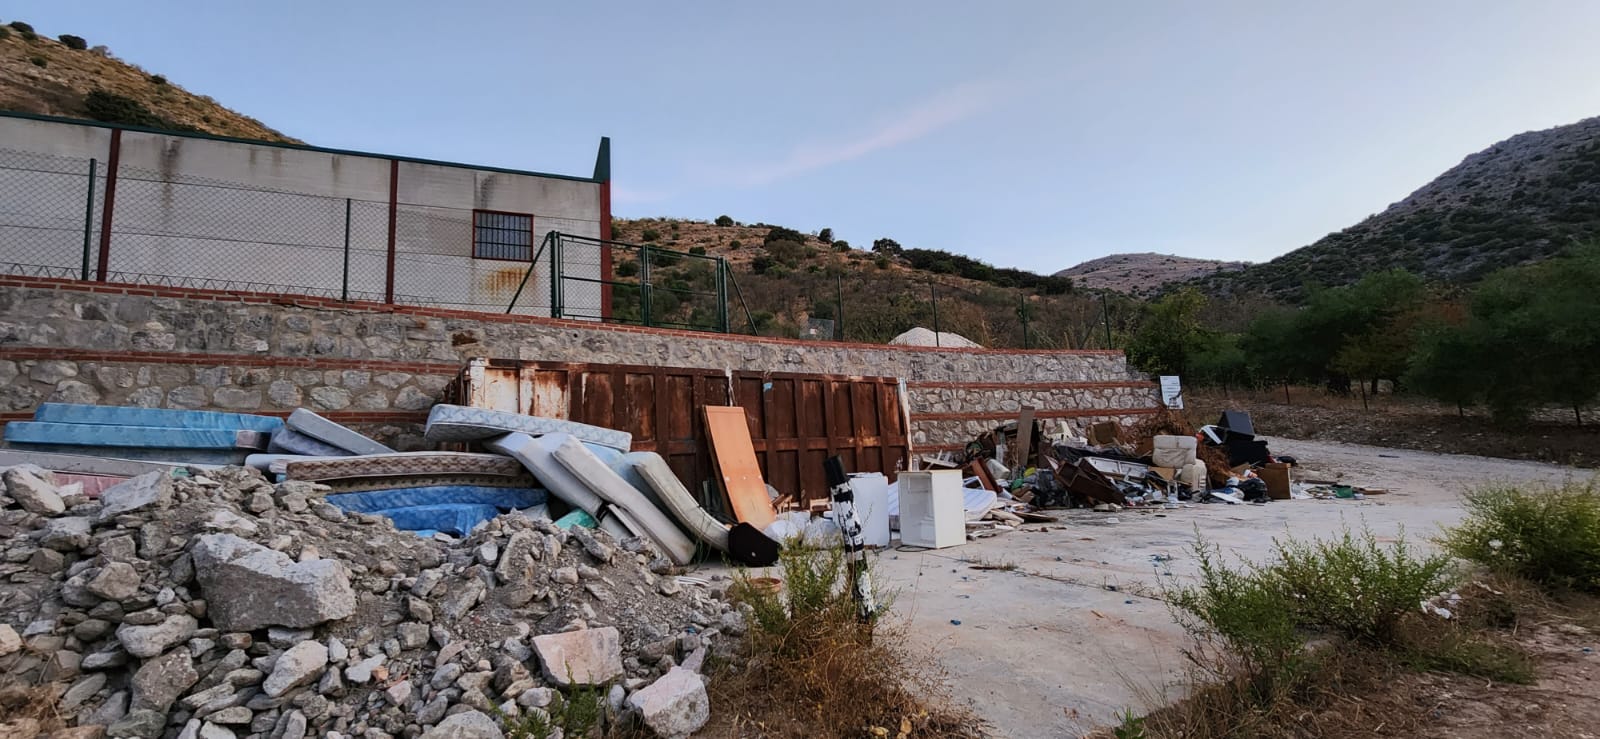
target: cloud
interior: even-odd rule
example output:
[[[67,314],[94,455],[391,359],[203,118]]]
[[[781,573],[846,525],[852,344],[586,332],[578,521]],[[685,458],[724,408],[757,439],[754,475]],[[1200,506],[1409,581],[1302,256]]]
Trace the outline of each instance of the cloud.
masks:
[[[982,112],[1009,96],[1016,85],[1004,80],[986,80],[961,84],[944,90],[882,120],[858,135],[834,141],[799,145],[780,161],[750,164],[736,168],[719,168],[717,179],[739,186],[756,186],[768,184],[834,165],[862,158],[875,152],[911,142]]]

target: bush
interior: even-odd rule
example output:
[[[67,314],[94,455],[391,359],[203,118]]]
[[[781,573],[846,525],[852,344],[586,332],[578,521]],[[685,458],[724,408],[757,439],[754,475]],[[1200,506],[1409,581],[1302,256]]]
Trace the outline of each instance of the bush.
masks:
[[[28,41],[32,41],[37,39],[37,34],[31,25],[25,22],[19,21],[14,21],[8,24],[9,28],[14,30],[24,39]]]
[[[136,100],[102,90],[93,90],[85,97],[85,111],[90,118],[104,122],[153,127],[163,127],[165,122]]]
[[[1219,639],[1226,652],[1240,659],[1239,672],[1252,678],[1254,689],[1264,695],[1269,695],[1299,680],[1302,666],[1303,641],[1296,628],[1292,601],[1282,583],[1248,567],[1234,569],[1224,562],[1219,547],[1198,542],[1190,549],[1200,565],[1199,584],[1183,587],[1167,586],[1164,597],[1175,620],[1201,644],[1212,644]]]
[[[780,263],[790,267],[796,266],[806,255],[805,247],[800,243],[792,241],[768,241],[765,246],[766,250],[770,256]]]
[[[739,239],[735,239],[729,242],[729,249],[736,250],[742,248],[742,243]]]
[[[79,36],[68,34],[61,34],[58,38],[61,43],[69,49],[78,50],[86,50],[88,47],[87,41],[83,38]]]
[[[651,228],[645,228],[641,233],[641,239],[646,242],[652,242],[656,241],[660,238],[660,234],[658,230]]]
[[[833,251],[840,252],[848,252],[851,248],[849,242],[845,240],[839,240],[832,242]]]
[[[751,271],[758,275],[767,274],[778,262],[770,256],[766,255],[758,255],[751,260]]]
[[[732,227],[735,223],[734,219],[727,215],[721,215],[716,218],[714,222],[717,227]]]
[[[681,261],[682,253],[676,251],[669,248],[655,247],[650,250],[649,255],[650,264],[652,269],[671,267]]]
[[[707,255],[707,250],[705,246],[700,245],[690,246],[689,253],[693,255],[702,256]]]
[[[98,56],[109,58],[111,54],[108,46],[104,45],[96,45],[90,49],[90,52]]]
[[[1440,542],[1452,555],[1487,566],[1494,571],[1521,577],[1552,590],[1600,591],[1600,490],[1594,480],[1587,483],[1569,483],[1558,488],[1530,491],[1509,485],[1489,486],[1466,494],[1467,517],[1461,524],[1445,531]]]
[[[890,264],[889,258],[884,255],[880,254],[873,259],[874,263],[878,269],[885,270],[889,268]]]
[[[48,60],[41,56],[32,56],[29,61],[36,66],[43,68],[48,67]]]
[[[153,84],[159,86],[165,86],[169,81],[162,75],[157,74],[149,76],[149,81]]]
[[[765,236],[763,241],[764,245],[770,245],[776,242],[792,242],[798,244],[803,244],[806,240],[806,236],[792,229],[781,227],[772,227]]]
[[[1452,584],[1448,557],[1441,555],[1416,556],[1407,544],[1402,530],[1392,546],[1381,546],[1372,532],[1364,530],[1358,537],[1346,527],[1337,539],[1275,542],[1278,561],[1270,570],[1294,601],[1298,626],[1341,635],[1349,639],[1381,645],[1393,644],[1401,617],[1416,610],[1421,603]]]
[[[630,260],[617,263],[614,273],[616,277],[633,277],[638,275],[640,271],[640,266],[638,262],[633,260]]]
[[[0,25],[0,40],[4,40],[10,37],[11,33],[9,29]]]
[[[818,233],[817,237],[818,241],[824,244],[828,244],[833,242],[833,233],[831,228],[823,228]]]
[[[885,255],[900,255],[904,250],[899,243],[892,239],[886,238],[881,238],[874,240],[871,250],[875,253]]]

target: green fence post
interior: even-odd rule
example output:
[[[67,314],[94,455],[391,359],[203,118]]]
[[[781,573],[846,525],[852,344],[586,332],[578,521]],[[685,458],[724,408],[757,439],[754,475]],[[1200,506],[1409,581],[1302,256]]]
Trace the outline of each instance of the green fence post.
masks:
[[[650,263],[650,247],[642,246],[640,252],[640,312],[642,324],[648,327],[652,325],[651,308]]]
[[[558,233],[551,243],[551,263],[550,268],[551,290],[551,318],[561,318],[561,301],[560,290],[563,277],[561,270],[561,259],[562,241]]]
[[[716,287],[719,310],[718,317],[720,331],[725,334],[730,332],[727,294],[726,271],[726,263],[724,258],[717,257]]]
[[[97,159],[90,159],[88,182],[88,190],[86,198],[80,279],[87,281],[89,277],[93,223],[94,197],[96,185]]]

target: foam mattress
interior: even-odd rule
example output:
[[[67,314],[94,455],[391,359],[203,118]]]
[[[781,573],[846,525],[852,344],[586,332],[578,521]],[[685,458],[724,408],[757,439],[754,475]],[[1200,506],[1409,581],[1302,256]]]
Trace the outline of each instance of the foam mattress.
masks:
[[[536,439],[524,433],[509,433],[486,441],[485,445],[494,451],[516,458],[537,478],[552,495],[573,507],[584,511],[600,522],[600,527],[619,539],[644,534],[627,526],[617,517],[613,515],[610,506],[588,486],[553,458],[553,452],[571,437],[565,434],[550,434]]]
[[[625,521],[631,521],[636,532],[651,539],[672,560],[679,565],[688,564],[694,557],[694,544],[672,522],[669,518],[575,438],[567,437],[555,448],[553,455],[556,460],[597,495],[619,510]]]
[[[425,434],[427,441],[439,442],[480,441],[510,433],[519,433],[534,437],[550,434],[565,434],[586,442],[597,444],[626,452],[631,448],[631,436],[628,432],[588,425],[570,421],[532,416],[502,411],[442,404],[434,406],[430,412]]]

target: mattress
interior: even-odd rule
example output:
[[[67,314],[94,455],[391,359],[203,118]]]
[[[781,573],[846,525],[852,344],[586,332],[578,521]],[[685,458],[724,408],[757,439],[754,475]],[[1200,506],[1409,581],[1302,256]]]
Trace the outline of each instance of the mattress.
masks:
[[[485,445],[494,451],[514,457],[536,477],[551,494],[574,508],[585,511],[600,522],[600,527],[616,537],[623,538],[643,534],[627,527],[615,516],[611,515],[610,508],[604,500],[553,458],[552,452],[572,436],[558,433],[547,435],[536,439],[524,433],[510,433],[486,441]]]
[[[436,475],[457,474],[511,477],[526,474],[523,465],[515,459],[505,455],[444,452],[412,452],[353,456],[328,459],[292,460],[287,463],[285,473],[291,479],[317,481],[371,477],[399,477],[413,475]]]
[[[287,426],[297,432],[345,450],[353,454],[382,454],[393,453],[393,450],[367,437],[334,422],[328,420],[304,408],[295,410],[286,421]]]
[[[631,521],[636,532],[648,537],[676,564],[683,565],[693,561],[694,544],[669,518],[575,438],[568,437],[558,445],[552,455],[556,460],[597,495],[620,510],[625,522]]]
[[[434,406],[430,412],[425,433],[427,441],[443,442],[479,441],[509,433],[519,433],[534,437],[550,434],[564,434],[589,442],[626,452],[631,446],[631,436],[628,432],[589,425],[570,421],[532,416],[502,411],[443,404]]]
[[[95,447],[126,447],[164,449],[263,449],[269,436],[264,432],[248,430],[116,425],[98,425],[28,421],[16,421],[6,425],[4,435],[7,442],[73,445]]]
[[[661,508],[668,512],[691,533],[718,551],[727,552],[729,547],[728,526],[717,520],[701,507],[672,471],[663,458],[652,452],[637,452],[629,455],[634,472],[649,486],[661,503]]]
[[[274,433],[268,446],[268,451],[273,453],[290,454],[320,457],[339,457],[352,455],[350,451],[303,434],[286,427]]]
[[[142,426],[192,429],[247,430],[271,433],[283,426],[283,420],[274,417],[222,412],[54,403],[44,403],[35,411],[34,420],[41,422],[76,424]]]

